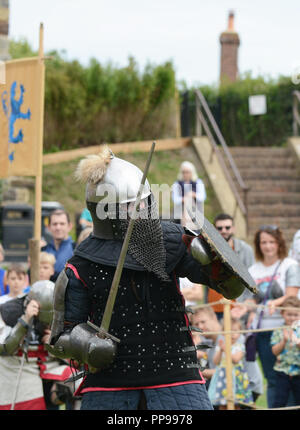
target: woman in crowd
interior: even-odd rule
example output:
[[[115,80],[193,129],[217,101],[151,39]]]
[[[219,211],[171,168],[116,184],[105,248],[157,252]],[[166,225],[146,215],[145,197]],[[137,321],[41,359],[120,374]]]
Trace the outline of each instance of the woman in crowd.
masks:
[[[251,328],[257,328],[268,329],[282,326],[284,322],[282,316],[276,307],[281,306],[285,299],[289,296],[297,296],[300,288],[300,273],[299,266],[295,260],[287,257],[287,247],[282,232],[277,226],[271,225],[264,225],[256,232],[254,240],[256,263],[248,269],[256,283],[258,290],[258,294],[254,297],[256,304],[266,305],[257,308],[256,312],[250,313]],[[258,354],[262,364],[264,375],[267,380],[267,399],[269,408],[274,407],[275,385],[275,376],[273,368],[275,363],[275,357],[272,352],[270,341],[272,335],[272,331],[258,332],[256,338],[256,346]]]
[[[186,205],[188,206],[192,205],[197,208],[198,211],[204,212],[204,202],[206,199],[206,190],[203,181],[198,176],[194,165],[190,161],[185,161],[181,164],[178,176],[178,180],[173,184],[172,191],[172,196],[174,204],[174,219],[180,219],[181,224],[191,228],[195,228],[188,215],[186,209]]]

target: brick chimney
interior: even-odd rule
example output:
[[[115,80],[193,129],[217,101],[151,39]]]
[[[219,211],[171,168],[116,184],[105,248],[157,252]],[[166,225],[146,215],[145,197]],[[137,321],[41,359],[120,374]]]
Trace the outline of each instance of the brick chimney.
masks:
[[[220,36],[221,50],[221,56],[220,79],[220,83],[232,82],[236,81],[238,74],[238,49],[240,42],[239,36],[234,29],[234,12],[230,10],[228,18],[228,26],[226,31],[222,32]]]
[[[7,60],[10,58],[9,53],[9,42],[8,38],[9,26],[9,0],[0,0],[0,60],[3,61]]]

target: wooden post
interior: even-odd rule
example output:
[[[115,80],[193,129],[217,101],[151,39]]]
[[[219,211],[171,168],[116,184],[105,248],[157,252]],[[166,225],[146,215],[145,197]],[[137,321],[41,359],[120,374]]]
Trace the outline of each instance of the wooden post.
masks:
[[[231,348],[232,344],[231,339],[231,333],[225,333],[225,348],[226,370],[226,382],[227,388],[226,386],[227,396],[227,410],[234,410],[233,392],[233,388],[232,371],[233,370],[231,354]],[[224,308],[224,332],[231,332],[231,322],[230,305],[230,301],[225,301]]]
[[[180,103],[180,99],[179,94],[177,88],[175,88],[175,96],[176,114],[176,138],[180,138],[181,136],[181,116],[180,111],[181,113]]]
[[[39,280],[39,266],[40,265],[36,264],[36,259],[39,259],[40,249],[40,241],[39,241],[34,238],[29,240],[29,246],[30,266],[30,279],[31,285],[35,282]]]
[[[43,25],[41,22],[39,32],[39,67],[40,69],[38,86],[39,86],[40,105],[39,118],[39,142],[37,154],[37,170],[35,178],[35,209],[34,232],[34,238],[31,242],[30,250],[31,284],[39,280],[39,269],[40,251],[41,229],[41,213],[42,191],[42,168],[43,146],[44,110],[44,88],[45,74],[44,53],[43,44],[44,32]]]

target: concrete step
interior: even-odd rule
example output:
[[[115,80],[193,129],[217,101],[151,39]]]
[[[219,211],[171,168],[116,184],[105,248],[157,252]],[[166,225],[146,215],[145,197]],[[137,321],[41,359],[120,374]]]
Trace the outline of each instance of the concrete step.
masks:
[[[269,205],[276,204],[300,204],[300,192],[275,192],[255,191],[249,191],[248,196],[248,205],[257,204],[271,204]],[[299,210],[300,212],[300,205]]]
[[[244,181],[246,181],[249,179],[288,179],[295,179],[299,178],[299,182],[300,180],[299,174],[297,169],[284,167],[284,168],[263,167],[252,166],[248,167],[239,168],[240,174]]]
[[[254,157],[256,158],[263,157],[277,158],[275,157],[287,157],[291,156],[291,153],[289,148],[256,147],[230,147],[230,151],[233,157]]]
[[[252,191],[278,192],[300,192],[300,180],[294,179],[272,179],[274,180],[268,179],[261,180],[257,179],[248,179],[244,182],[250,187]]]
[[[300,227],[300,216],[293,217],[279,216],[262,216],[260,217],[250,217],[249,222],[249,231],[253,231],[259,228],[259,226],[264,225],[276,225],[282,229],[285,230],[289,229],[291,230],[295,230],[295,233]]]
[[[270,216],[270,217],[274,216],[295,217],[300,216],[300,205],[292,204],[288,204],[278,203],[276,204],[264,204],[248,205],[248,212],[250,217]]]
[[[268,156],[258,157],[256,155],[250,156],[245,155],[237,156],[234,155],[233,157],[236,164],[239,169],[251,167],[251,166],[269,168],[285,168],[289,167],[291,168],[295,167],[295,160],[291,157],[274,157],[270,160]],[[228,160],[227,162],[228,166],[229,164]]]

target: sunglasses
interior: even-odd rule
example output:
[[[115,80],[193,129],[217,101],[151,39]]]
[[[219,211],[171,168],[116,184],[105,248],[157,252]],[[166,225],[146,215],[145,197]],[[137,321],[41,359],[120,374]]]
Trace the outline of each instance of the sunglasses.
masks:
[[[215,228],[219,231],[222,231],[224,229],[228,231],[233,227],[231,226],[220,226]]]

